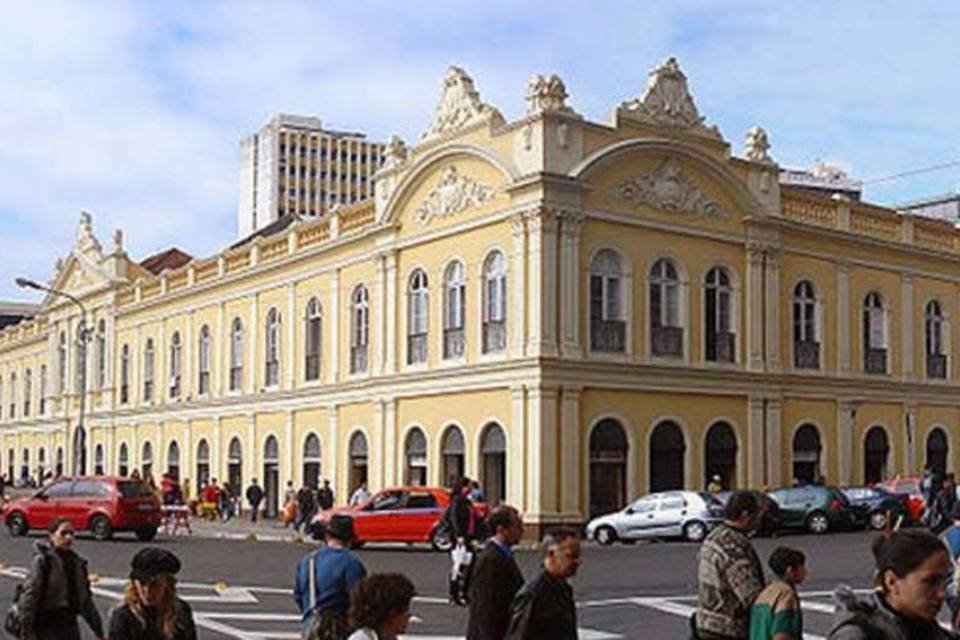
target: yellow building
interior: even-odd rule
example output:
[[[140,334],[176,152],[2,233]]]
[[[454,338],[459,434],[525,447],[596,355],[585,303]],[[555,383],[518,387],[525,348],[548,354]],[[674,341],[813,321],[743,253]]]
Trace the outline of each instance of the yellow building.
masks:
[[[127,258],[118,233],[109,252],[101,248],[84,214],[75,246],[49,282],[84,301],[93,335],[85,359],[77,350],[78,307],[62,297],[47,297],[37,318],[0,331],[0,448],[7,473],[71,465],[78,441],[87,472],[175,471],[195,487],[209,476],[246,485],[254,476],[269,485],[275,510],[277,485],[330,478],[341,502],[362,478],[377,488],[406,482],[439,484],[462,472],[481,481],[489,498],[516,504],[531,523],[578,522],[648,490],[683,486],[701,488],[715,472],[731,487],[778,485],[824,475],[830,483],[857,483],[920,470],[927,463],[953,469],[959,448],[960,411],[955,402],[960,366],[951,354],[960,315],[960,236],[952,225],[781,184],[764,131],[752,128],[742,157],[700,116],[674,60],[653,70],[643,96],[619,104],[610,123],[588,122],[567,105],[564,84],[554,76],[535,76],[528,86],[526,115],[510,123],[482,99],[463,70],[450,68],[435,117],[416,146],[390,140],[371,200],[338,208],[321,220],[294,222],[280,232],[155,275]],[[75,438],[85,368],[86,437]]]

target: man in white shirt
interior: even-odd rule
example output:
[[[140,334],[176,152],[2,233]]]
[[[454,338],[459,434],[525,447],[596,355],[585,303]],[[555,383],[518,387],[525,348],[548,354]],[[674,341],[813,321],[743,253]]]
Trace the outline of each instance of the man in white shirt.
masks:
[[[363,504],[368,501],[371,495],[367,489],[367,484],[364,480],[350,497],[349,504],[351,506],[355,506]]]

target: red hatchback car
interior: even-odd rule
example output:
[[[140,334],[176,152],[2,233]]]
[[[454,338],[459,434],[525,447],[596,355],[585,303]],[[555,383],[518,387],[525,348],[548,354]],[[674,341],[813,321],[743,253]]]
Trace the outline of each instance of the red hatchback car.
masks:
[[[114,532],[131,531],[143,542],[154,538],[160,525],[161,513],[159,501],[145,482],[124,478],[106,477],[59,478],[32,496],[12,501],[3,511],[3,520],[12,536],[22,536],[32,529],[44,529],[57,518],[68,517],[76,530],[89,530],[98,540],[108,540]]]
[[[430,542],[436,550],[448,550],[451,546],[451,540],[438,526],[449,503],[449,489],[434,487],[408,486],[384,489],[371,497],[366,503],[355,506],[347,506],[322,512],[315,517],[313,530],[316,536],[332,515],[349,515],[353,520],[356,544],[370,542]],[[488,514],[487,504],[473,504],[474,512],[477,518],[486,518]]]
[[[919,522],[922,518],[926,506],[926,502],[920,487],[922,478],[914,476],[898,476],[893,479],[880,483],[878,485],[887,490],[898,497],[904,502],[907,509],[908,520],[912,523]]]

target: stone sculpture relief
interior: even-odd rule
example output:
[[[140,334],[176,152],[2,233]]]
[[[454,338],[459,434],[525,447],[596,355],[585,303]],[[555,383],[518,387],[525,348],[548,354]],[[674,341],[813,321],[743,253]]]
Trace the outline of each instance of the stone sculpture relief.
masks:
[[[526,97],[528,115],[547,111],[575,114],[574,110],[565,103],[568,96],[564,82],[556,74],[544,75],[537,74],[528,81]]]
[[[771,146],[769,142],[768,135],[764,129],[758,126],[754,126],[747,131],[746,138],[745,157],[752,161],[766,163],[771,163],[772,160],[768,152]]]
[[[704,117],[700,115],[689,91],[686,77],[680,69],[676,59],[672,57],[650,72],[644,93],[641,98],[622,103],[618,111],[620,115],[657,125],[690,130],[717,139],[721,139],[720,133],[715,126],[706,126]]]
[[[449,216],[488,201],[492,197],[493,189],[489,186],[476,181],[471,177],[460,174],[455,166],[451,166],[444,170],[436,187],[430,191],[424,200],[417,208],[415,214],[416,220],[423,225],[429,224],[434,218]]]
[[[653,171],[626,179],[615,188],[613,196],[622,201],[636,205],[642,204],[663,210],[697,214],[712,217],[727,217],[727,212],[720,204],[706,196],[693,180],[684,174],[680,162],[673,158],[669,158]]]
[[[463,69],[451,65],[444,79],[441,99],[432,122],[426,132],[422,135],[422,139],[426,139],[453,131],[498,113],[495,109],[481,100],[472,80]]]

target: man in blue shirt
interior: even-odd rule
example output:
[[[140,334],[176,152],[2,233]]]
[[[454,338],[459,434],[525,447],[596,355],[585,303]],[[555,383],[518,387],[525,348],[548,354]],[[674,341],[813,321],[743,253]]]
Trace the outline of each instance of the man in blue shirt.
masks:
[[[349,516],[334,515],[325,527],[326,546],[301,558],[295,573],[294,597],[302,616],[301,628],[305,638],[345,638],[348,632],[347,616],[350,592],[354,584],[366,575],[365,567],[348,548],[354,537],[353,522]]]

